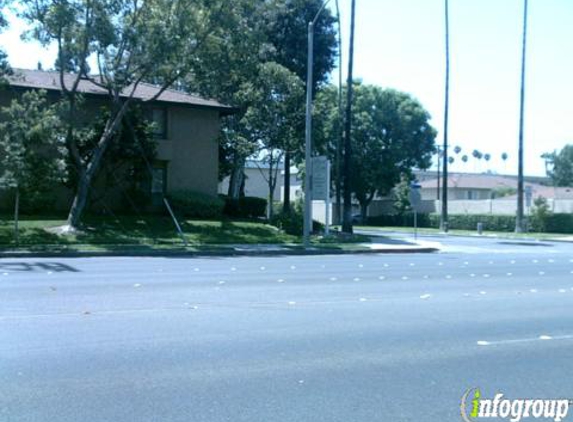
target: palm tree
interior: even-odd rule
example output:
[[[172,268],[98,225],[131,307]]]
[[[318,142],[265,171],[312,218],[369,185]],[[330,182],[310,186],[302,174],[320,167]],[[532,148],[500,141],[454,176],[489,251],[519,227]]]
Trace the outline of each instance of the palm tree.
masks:
[[[345,127],[344,154],[344,203],[342,231],[350,234],[353,232],[352,223],[352,205],[351,201],[352,197],[351,180],[351,157],[352,151],[351,144],[352,108],[353,86],[354,45],[355,21],[355,0],[352,0],[351,7],[351,21],[348,70],[347,81],[347,97]]]
[[[516,226],[515,230],[518,234],[525,231],[524,223],[524,156],[523,146],[524,130],[524,114],[525,92],[526,49],[527,35],[528,7],[528,0],[524,0],[523,32],[522,47],[522,57],[521,80],[520,103],[519,134],[518,161],[518,181]]]
[[[445,31],[446,69],[445,94],[444,130],[444,144],[443,149],[444,153],[443,162],[442,207],[440,226],[442,231],[448,231],[448,162],[448,129],[449,107],[449,93],[450,71],[450,61],[449,38],[449,4],[448,0],[445,0]]]

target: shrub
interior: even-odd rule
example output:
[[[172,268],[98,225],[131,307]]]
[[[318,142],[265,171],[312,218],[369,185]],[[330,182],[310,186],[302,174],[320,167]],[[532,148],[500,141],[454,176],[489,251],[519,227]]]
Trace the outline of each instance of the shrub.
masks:
[[[282,212],[274,215],[271,220],[270,223],[276,227],[284,231],[285,233],[296,236],[303,236],[303,231],[304,221],[303,214],[297,210],[294,209],[287,213]],[[313,219],[313,231],[317,232],[323,229],[324,225],[317,221]]]
[[[267,203],[266,199],[255,197],[242,197],[237,200],[225,196],[221,196],[225,203],[223,212],[226,216],[234,218],[258,218],[265,217],[266,213]]]
[[[534,206],[531,213],[530,226],[532,231],[539,232],[547,232],[547,227],[548,221],[552,214],[546,198],[542,197],[539,197],[534,200]]]
[[[197,192],[189,191],[177,191],[169,194],[168,197],[175,212],[179,213],[188,218],[219,219],[222,217],[225,203],[221,198]]]

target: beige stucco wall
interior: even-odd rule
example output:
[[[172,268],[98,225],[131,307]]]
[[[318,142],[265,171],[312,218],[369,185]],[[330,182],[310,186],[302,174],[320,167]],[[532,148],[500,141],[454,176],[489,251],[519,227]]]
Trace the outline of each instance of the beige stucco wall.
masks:
[[[218,138],[220,127],[219,113],[215,111],[191,108],[176,107],[168,109],[168,123],[167,140],[159,140],[158,151],[158,159],[168,161],[167,165],[168,191],[183,190],[191,190],[216,196],[218,188]]]

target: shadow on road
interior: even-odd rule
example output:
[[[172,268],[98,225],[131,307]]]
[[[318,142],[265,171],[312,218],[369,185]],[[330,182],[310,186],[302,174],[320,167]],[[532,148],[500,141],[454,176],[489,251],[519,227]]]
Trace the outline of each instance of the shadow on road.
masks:
[[[14,262],[2,262],[0,265],[0,271],[26,272],[30,272],[49,271],[61,273],[64,272],[71,272],[76,273],[81,271],[78,269],[63,263],[55,262],[38,262],[34,263]]]

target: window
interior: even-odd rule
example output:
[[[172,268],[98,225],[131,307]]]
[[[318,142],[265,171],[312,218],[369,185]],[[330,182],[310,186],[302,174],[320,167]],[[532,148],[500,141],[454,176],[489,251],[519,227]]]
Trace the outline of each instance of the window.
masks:
[[[154,194],[161,194],[161,195],[166,193],[167,183],[167,170],[165,165],[156,165],[152,170],[151,193]]]
[[[151,120],[154,125],[153,134],[156,138],[165,139],[167,138],[167,110],[164,108],[153,108],[151,111]]]

